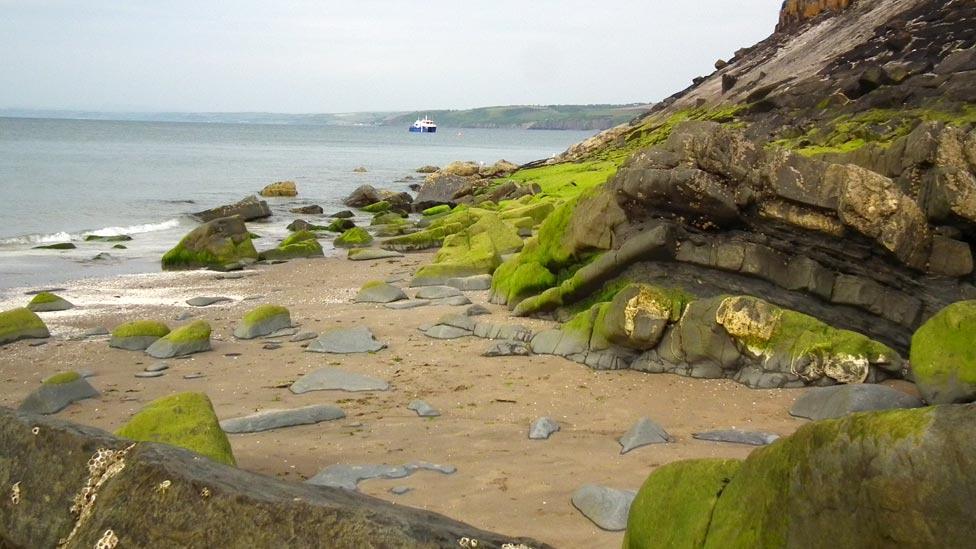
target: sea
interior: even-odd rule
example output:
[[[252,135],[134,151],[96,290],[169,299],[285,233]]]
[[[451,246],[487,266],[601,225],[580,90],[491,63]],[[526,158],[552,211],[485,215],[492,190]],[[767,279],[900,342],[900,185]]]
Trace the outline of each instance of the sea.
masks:
[[[56,287],[77,279],[159,271],[161,255],[198,224],[189,214],[239,200],[278,180],[296,181],[299,197],[267,199],[274,214],[271,219],[249,223],[250,230],[265,237],[254,242],[259,249],[270,248],[287,234],[286,225],[298,217],[287,210],[304,205],[319,204],[327,214],[343,209],[342,199],[361,184],[399,191],[424,180],[415,168],[426,165],[441,166],[458,159],[490,164],[502,158],[518,164],[554,156],[594,132],[499,129],[441,129],[435,134],[409,133],[405,127],[239,124],[0,118],[0,290]],[[130,235],[125,249],[112,248],[115,243],[85,242],[85,235]],[[78,248],[64,251],[44,250],[35,246],[72,241]],[[365,173],[353,172],[363,166]]]

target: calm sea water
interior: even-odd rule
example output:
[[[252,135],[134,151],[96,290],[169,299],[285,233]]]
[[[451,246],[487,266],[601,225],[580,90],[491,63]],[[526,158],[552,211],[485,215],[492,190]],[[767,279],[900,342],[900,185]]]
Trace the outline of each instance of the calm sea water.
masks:
[[[320,204],[328,213],[342,208],[341,199],[360,184],[406,191],[410,183],[421,181],[414,169],[425,164],[443,165],[456,159],[490,163],[503,158],[518,164],[556,154],[591,135],[587,132],[453,129],[442,128],[437,134],[410,134],[405,128],[166,123],[0,118],[0,205],[3,221],[0,225],[0,288],[45,286],[82,277],[157,270],[160,255],[196,224],[187,213],[239,200],[276,180],[295,180],[300,191],[297,199],[269,199],[275,216],[267,222],[253,224],[252,230],[269,238],[257,241],[259,249],[274,246],[274,239],[286,234],[284,226],[297,217],[286,212],[297,205]],[[110,244],[82,242],[85,234],[127,234],[134,237],[125,250],[112,249]],[[79,249],[61,252],[32,249],[38,244],[73,241]],[[91,260],[98,252],[109,252],[111,259]],[[353,173],[359,165],[367,168],[367,173]]]

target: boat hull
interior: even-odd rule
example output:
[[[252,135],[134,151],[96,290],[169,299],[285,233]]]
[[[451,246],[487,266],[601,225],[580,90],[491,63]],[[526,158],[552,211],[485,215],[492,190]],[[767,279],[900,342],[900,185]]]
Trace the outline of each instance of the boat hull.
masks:
[[[436,127],[420,127],[410,126],[409,131],[413,133],[436,133]]]

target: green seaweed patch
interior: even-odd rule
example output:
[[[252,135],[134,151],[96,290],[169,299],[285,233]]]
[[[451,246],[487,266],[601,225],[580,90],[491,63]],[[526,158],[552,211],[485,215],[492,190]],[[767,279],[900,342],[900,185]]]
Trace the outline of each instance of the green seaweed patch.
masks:
[[[658,468],[646,479],[631,505],[623,549],[649,549],[659,547],[699,549],[705,544],[714,508],[726,487],[742,466],[742,460],[709,458],[674,462]]]
[[[927,321],[916,331],[911,340],[910,359],[915,377],[921,386],[938,388],[951,387],[961,384],[969,386],[969,390],[962,388],[963,393],[976,393],[976,312],[976,300],[953,303],[944,308]],[[953,396],[967,396],[961,393]]]
[[[286,315],[291,315],[288,309],[282,306],[267,304],[253,309],[244,315],[243,322],[246,325],[253,325],[263,321],[277,316]]]
[[[156,442],[184,448],[226,465],[236,466],[236,462],[226,435],[220,427],[209,398],[203,393],[185,392],[161,398],[150,403],[136,414],[116,432],[117,436],[137,441]]]
[[[232,239],[228,238],[214,250],[207,250],[193,251],[187,247],[194,241],[189,238],[194,235],[192,233],[182,239],[178,245],[163,255],[161,262],[164,269],[182,269],[204,267],[220,267],[236,261],[242,258],[258,259],[258,254],[250,238],[245,238],[239,243],[235,244]]]
[[[210,339],[211,331],[211,326],[205,321],[199,320],[189,324],[178,328],[172,331],[167,335],[162,338],[166,340],[175,343],[182,343],[206,340]]]
[[[385,200],[370,204],[362,208],[362,210],[371,213],[378,213],[385,212],[391,209],[391,203]]]
[[[360,290],[366,290],[372,288],[386,285],[387,283],[381,280],[371,280],[364,283]],[[350,255],[352,252],[350,250]]]
[[[862,445],[887,445],[905,441],[913,444],[925,435],[935,416],[935,407],[862,413],[834,420],[826,420],[804,425],[793,434],[752,452],[732,479],[715,505],[705,547],[788,547],[789,513],[783,510],[789,509],[796,490],[806,490],[811,479],[820,478],[824,463],[837,463],[837,449]],[[902,485],[896,482],[891,484],[888,497],[881,500],[900,501]]]
[[[0,339],[7,335],[26,330],[35,330],[46,329],[46,326],[41,318],[35,313],[26,308],[17,308],[8,311],[0,312]]]
[[[447,213],[451,211],[451,206],[444,204],[428,208],[422,211],[422,215],[429,217]]]
[[[442,249],[438,251],[433,264],[421,268],[416,275],[420,278],[450,276],[469,276],[479,274],[491,274],[501,263],[500,255],[520,250],[523,244],[515,229],[494,214],[485,214],[475,223],[466,229],[445,238]]]
[[[365,246],[369,244],[373,241],[373,237],[364,229],[359,227],[355,227],[344,232],[334,241],[334,245],[338,247],[350,247]]]
[[[63,300],[62,298],[52,293],[46,292],[40,292],[33,297],[29,303],[29,305],[37,305],[51,303]]]
[[[42,383],[45,385],[61,385],[71,383],[81,379],[83,377],[78,373],[74,371],[69,371],[56,374],[46,379]]]
[[[164,337],[170,333],[170,328],[165,324],[161,322],[152,320],[138,320],[121,324],[112,331],[112,337],[120,338],[153,336],[154,337]]]
[[[504,201],[498,205],[502,210],[530,204],[534,200],[539,200],[545,197],[552,197],[565,200],[572,198],[591,188],[601,185],[607,181],[615,174],[619,163],[611,160],[597,160],[593,161],[570,163],[562,163],[520,170],[505,179],[515,181],[523,185],[528,184],[538,184],[542,191],[541,196],[528,196],[521,198],[526,202]]]

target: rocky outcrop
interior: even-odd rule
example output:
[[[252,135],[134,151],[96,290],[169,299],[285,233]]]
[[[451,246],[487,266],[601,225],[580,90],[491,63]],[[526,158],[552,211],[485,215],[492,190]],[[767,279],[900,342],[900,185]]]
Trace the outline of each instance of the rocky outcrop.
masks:
[[[5,479],[5,504],[0,507],[0,544],[15,547],[55,547],[63,539],[68,547],[92,547],[110,540],[122,547],[319,546],[325,538],[333,548],[360,548],[365,539],[376,545],[395,547],[454,547],[462,538],[477,539],[479,547],[500,549],[504,543],[522,543],[535,548],[547,547],[533,540],[508,538],[480,530],[433,513],[387,503],[346,490],[285,482],[226,466],[173,446],[148,442],[133,443],[89,427],[0,409],[0,478]],[[189,521],[197,527],[187,531]]]
[[[915,380],[922,395],[928,402],[940,404],[960,402],[971,402],[976,400],[976,347],[973,343],[976,332],[976,301],[965,301],[952,304],[929,319],[912,337],[911,358]]]
[[[207,222],[221,218],[236,216],[245,221],[270,217],[272,214],[270,209],[266,202],[261,200],[254,196],[250,196],[236,203],[194,213],[193,216],[203,222]]]
[[[357,208],[361,208],[382,200],[380,193],[376,188],[370,185],[363,185],[357,188],[342,201],[347,206]]]
[[[831,13],[836,13],[849,7],[856,0],[786,0],[784,3],[780,12],[779,22],[776,29],[779,32],[787,31],[793,27],[822,14],[826,12]]]

